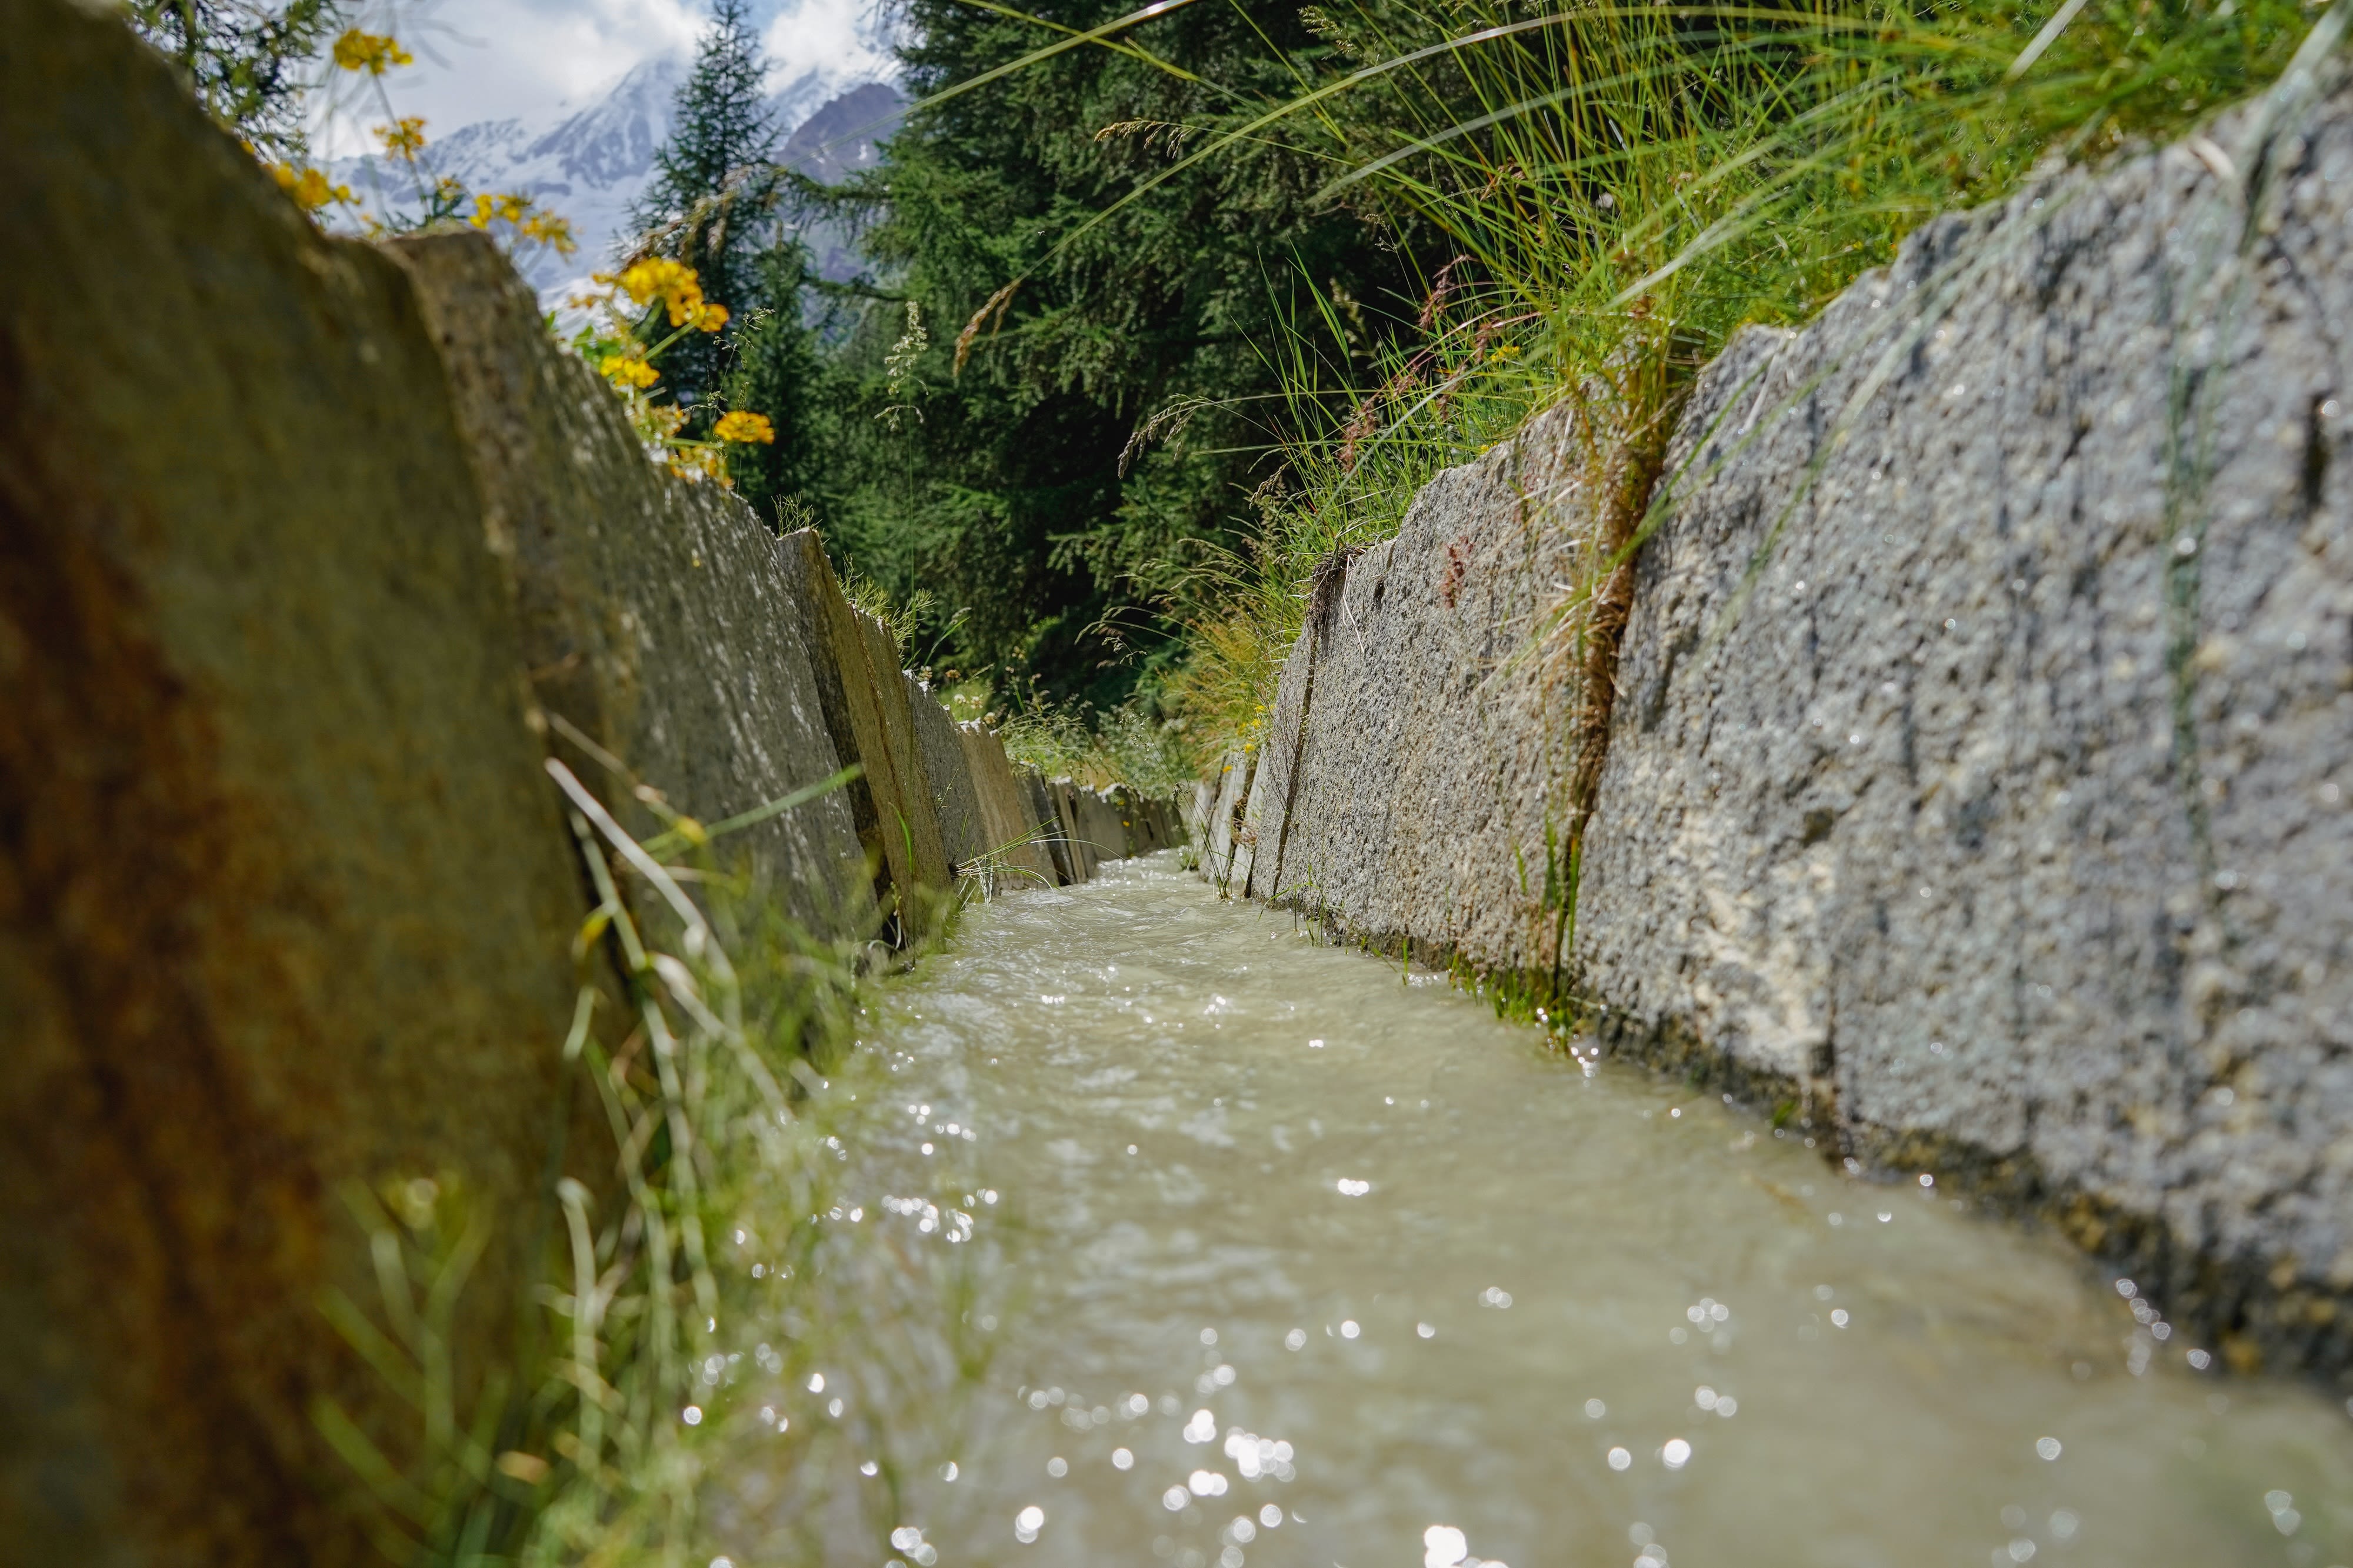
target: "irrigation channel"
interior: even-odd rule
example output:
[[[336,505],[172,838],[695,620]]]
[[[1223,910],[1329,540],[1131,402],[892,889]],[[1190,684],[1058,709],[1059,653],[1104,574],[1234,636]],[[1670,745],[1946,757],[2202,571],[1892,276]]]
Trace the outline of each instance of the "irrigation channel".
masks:
[[[2353,1560],[2353,1421],[2329,1395],[2288,1380],[2230,1376],[2119,1281],[2052,1237],[1986,1215],[1928,1182],[1862,1180],[1759,1117],[1631,1067],[1581,1061],[1444,982],[1312,940],[1288,916],[1225,902],[1166,856],[1105,865],[1096,884],[997,901],[969,917],[953,949],[879,1005],[869,1044],[889,1057],[893,1192],[851,1193],[860,1225],[959,1242],[977,1268],[994,1353],[934,1452],[893,1461],[892,1545],[871,1535],[875,1563],[1394,1565],[1888,1566],[2052,1563],[2331,1567]]]

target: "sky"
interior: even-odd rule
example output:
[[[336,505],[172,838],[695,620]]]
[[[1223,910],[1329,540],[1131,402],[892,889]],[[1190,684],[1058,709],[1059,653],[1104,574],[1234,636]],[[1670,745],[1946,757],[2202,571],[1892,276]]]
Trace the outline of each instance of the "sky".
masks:
[[[425,116],[428,136],[441,136],[479,120],[513,118],[543,123],[560,107],[581,107],[636,64],[662,54],[689,54],[707,15],[707,0],[369,0],[359,19],[369,30],[396,32],[417,60],[384,79],[398,114]],[[855,81],[895,75],[880,31],[875,0],[753,0],[779,82],[824,66]],[[361,150],[347,143],[365,136],[355,122],[382,117],[365,110],[345,116],[322,141],[331,154]]]

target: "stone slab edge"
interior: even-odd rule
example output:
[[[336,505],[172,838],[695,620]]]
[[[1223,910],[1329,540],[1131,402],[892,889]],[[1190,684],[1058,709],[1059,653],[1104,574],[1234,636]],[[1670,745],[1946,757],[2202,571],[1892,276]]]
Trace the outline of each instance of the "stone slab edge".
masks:
[[[2329,323],[2353,317],[2353,289],[2331,246],[2353,178],[2353,120],[2338,92],[2312,127],[2263,150],[2276,202],[2241,263],[2238,213],[2208,161],[2177,148],[2032,191],[2004,210],[1934,223],[1800,334],[1748,332],[1700,378],[1668,464],[1681,492],[1644,552],[1577,914],[1571,976],[1612,1048],[1813,1121],[1826,1149],[1894,1173],[1921,1169],[2015,1210],[2051,1217],[2242,1369],[2271,1360],[2340,1374],[2353,1363],[2353,820],[2346,813],[2353,575],[2338,407],[2353,366]],[[1311,707],[1324,624],[1315,618],[1286,664],[1256,777],[1229,763],[1210,806],[1202,872],[1330,918],[1331,900],[1285,864],[1317,742]],[[2229,358],[2200,416],[2218,435],[2189,509],[2165,458],[2167,366],[2212,364],[2219,336]],[[1926,289],[1940,313],[1811,487],[1802,482],[1841,418],[1840,393],[1884,357],[1892,322]],[[1322,801],[1315,831],[1381,801]]]
[[[439,343],[485,498],[489,542],[511,572],[527,663],[541,706],[628,767],[634,778],[617,778],[598,757],[554,735],[554,751],[641,837],[662,826],[634,793],[638,781],[661,792],[671,807],[710,822],[747,811],[832,777],[841,763],[820,704],[809,639],[786,603],[794,591],[778,539],[729,490],[673,477],[648,460],[602,378],[551,340],[533,297],[487,236],[468,232],[400,238],[387,247],[408,269]],[[718,847],[723,857],[749,864],[757,888],[819,935],[863,936],[875,919],[849,799],[836,791],[765,821]]]
[[[578,982],[567,952],[585,909],[576,859],[530,720],[522,651],[442,363],[404,270],[376,248],[322,236],[109,9],[50,0],[0,0],[0,964],[11,1061],[0,1105],[0,1563],[104,1565],[380,1562],[359,1521],[357,1479],[317,1434],[312,1402],[332,1399],[398,1464],[416,1457],[416,1415],[344,1346],[317,1305],[327,1288],[376,1300],[367,1240],[341,1201],[344,1184],[453,1174],[498,1226],[458,1310],[450,1347],[460,1399],[477,1389],[540,1265],[551,1131],[567,1106],[561,1047]]]

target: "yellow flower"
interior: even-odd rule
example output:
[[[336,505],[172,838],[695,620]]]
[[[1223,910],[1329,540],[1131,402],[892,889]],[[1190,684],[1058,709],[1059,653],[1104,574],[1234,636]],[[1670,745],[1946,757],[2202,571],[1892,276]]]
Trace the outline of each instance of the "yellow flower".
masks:
[[[577,248],[568,220],[552,214],[533,213],[518,226],[522,238],[543,244],[562,257],[570,257]]]
[[[640,307],[659,299],[666,308],[670,324],[674,327],[692,326],[704,332],[716,332],[730,318],[725,306],[705,301],[695,271],[672,258],[652,257],[636,262],[616,278],[600,274],[597,280],[619,285]]]
[[[616,386],[649,387],[659,379],[659,371],[643,357],[642,350],[634,344],[623,352],[605,356],[599,362],[599,372]]]
[[[722,456],[716,448],[697,445],[687,445],[670,448],[666,466],[674,476],[691,482],[700,482],[705,479],[714,480],[722,489],[732,489],[732,483],[725,470]]]
[[[699,302],[701,292],[694,270],[669,258],[652,257],[635,262],[619,276],[617,282],[638,305],[646,305],[659,297],[667,302],[691,295]]]
[[[324,173],[315,168],[298,168],[281,162],[271,166],[270,172],[277,182],[306,213],[314,212],[332,203],[353,201],[353,195],[348,187],[332,183]]]
[[[533,198],[518,193],[475,195],[475,210],[469,221],[474,228],[486,230],[496,222],[510,224],[520,240],[545,245],[563,256],[570,256],[576,248],[568,220],[538,208]],[[575,304],[596,304],[594,300],[575,299]],[[600,276],[599,281],[614,281]]]
[[[415,58],[389,35],[371,35],[355,26],[345,31],[332,46],[332,58],[338,67],[353,72],[364,70],[378,77],[390,68],[413,64]]]
[[[721,416],[714,427],[714,434],[723,442],[773,444],[776,437],[769,417],[756,413],[738,410]]]
[[[530,198],[517,194],[495,195],[480,193],[475,199],[475,213],[470,221],[477,229],[487,228],[493,221],[503,221],[521,226],[532,205]]]
[[[427,142],[421,131],[426,122],[422,117],[400,117],[393,124],[373,126],[373,132],[382,143],[387,155],[412,163]]]

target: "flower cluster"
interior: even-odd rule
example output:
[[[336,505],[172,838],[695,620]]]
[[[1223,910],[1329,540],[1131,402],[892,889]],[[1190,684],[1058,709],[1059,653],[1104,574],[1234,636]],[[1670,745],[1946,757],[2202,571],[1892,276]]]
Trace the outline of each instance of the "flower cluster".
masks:
[[[646,358],[643,345],[630,342],[616,352],[604,354],[597,361],[599,373],[615,386],[642,389],[651,386],[659,378],[659,373]]]
[[[423,130],[426,121],[421,117],[398,117],[393,123],[375,126],[371,130],[383,146],[386,154],[406,163],[414,164],[425,143]]]
[[[345,207],[363,233],[374,238],[386,234],[434,228],[460,220],[470,199],[470,226],[483,231],[503,224],[510,251],[525,245],[543,246],[564,257],[577,249],[568,220],[540,208],[532,197],[517,194],[472,194],[457,177],[435,174],[426,157],[425,118],[396,114],[381,81],[368,87],[388,119],[369,128],[388,161],[405,166],[416,202],[414,211],[364,209],[351,189],[319,169],[288,162],[269,165],[274,179],[305,213],[315,216],[332,205]],[[392,68],[414,64],[414,57],[391,35],[368,33],[354,26],[341,35],[331,47],[332,63],[344,71],[379,79]]]
[[[334,183],[322,171],[314,167],[298,167],[290,163],[281,163],[271,165],[270,172],[277,182],[305,213],[314,213],[332,203],[350,203],[353,198],[348,186]]]
[[[714,425],[714,433],[723,442],[773,444],[776,438],[773,426],[767,416],[736,409],[723,415]]]
[[[496,195],[484,193],[475,195],[475,210],[469,221],[474,228],[487,230],[495,223],[506,223],[519,239],[545,246],[566,258],[577,249],[568,220],[540,208],[532,197],[513,193]]]
[[[617,277],[599,274],[596,280],[622,288],[639,307],[660,300],[672,328],[690,327],[710,334],[718,331],[730,319],[725,306],[705,300],[695,270],[670,258],[650,257],[633,263]]]
[[[389,68],[414,64],[414,57],[391,36],[369,34],[355,26],[346,30],[332,45],[332,57],[335,65],[345,70],[381,76]]]
[[[712,425],[712,440],[696,440],[682,434],[692,411],[672,402],[657,402],[651,392],[661,376],[656,362],[666,349],[690,331],[716,332],[731,319],[726,307],[706,300],[695,269],[670,258],[651,257],[638,259],[617,274],[595,274],[602,291],[572,297],[570,306],[594,314],[571,341],[572,348],[613,387],[649,455],[680,479],[731,485],[724,454],[728,444],[774,444],[776,433],[768,416],[744,409],[722,412]],[[638,335],[648,328],[642,310],[659,302],[672,330],[650,345]],[[486,209],[496,218],[506,212],[494,204]]]
[[[475,212],[470,221],[475,228],[487,228],[491,222],[501,220],[520,225],[533,205],[531,198],[518,194],[495,195],[484,193],[475,196]]]

